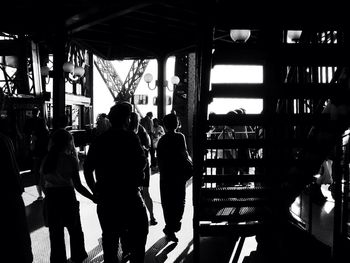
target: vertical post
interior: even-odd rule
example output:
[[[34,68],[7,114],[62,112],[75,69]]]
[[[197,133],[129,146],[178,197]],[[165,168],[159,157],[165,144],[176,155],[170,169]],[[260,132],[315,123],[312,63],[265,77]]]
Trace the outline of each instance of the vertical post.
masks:
[[[56,129],[65,126],[64,122],[65,118],[65,85],[64,74],[62,66],[65,61],[65,35],[61,33],[56,35],[56,40],[53,49],[53,70],[54,74],[53,81],[53,128]]]
[[[33,73],[34,89],[34,93],[37,97],[38,96],[43,94],[42,80],[41,73],[40,56],[39,53],[40,51],[38,45],[32,41],[31,40],[32,63]]]
[[[87,65],[85,69],[87,69],[86,79],[86,83],[84,95],[89,97],[91,98],[91,102],[90,104],[92,107],[92,111],[91,113],[93,117],[93,97],[94,93],[93,80],[94,70],[93,53],[89,51],[88,52],[88,67]],[[93,124],[93,120],[89,120],[89,125],[92,121]]]
[[[332,176],[335,183],[334,198],[335,202],[334,207],[334,212],[333,235],[333,241],[332,256],[335,262],[340,262],[342,252],[341,249],[342,243],[341,245],[342,231],[342,206],[343,198],[342,193],[343,195],[342,186],[342,166],[341,162],[342,158],[342,140],[338,138],[336,146],[335,158],[333,162],[333,172]]]
[[[157,58],[158,66],[158,87],[157,106],[157,111],[158,109],[157,118],[160,120],[165,116],[166,112],[166,93],[165,88],[166,88],[164,84],[166,77],[165,75],[166,71],[166,63],[167,57],[164,55],[162,55]]]
[[[201,262],[200,253],[201,255],[200,238],[200,218],[199,216],[201,179],[203,175],[205,145],[206,137],[206,133],[208,126],[207,117],[209,92],[210,88],[210,76],[212,64],[212,54],[214,31],[213,21],[209,20],[211,10],[213,10],[208,2],[204,7],[201,19],[200,42],[198,53],[198,81],[197,92],[195,95],[196,109],[194,124],[193,143],[194,147],[193,152],[194,167],[193,186],[193,204],[194,208],[193,225],[194,262]]]
[[[19,35],[19,41],[20,45],[18,59],[18,64],[16,76],[16,80],[18,81],[17,86],[17,90],[18,94],[30,94],[30,90],[28,77],[27,56],[27,49],[28,49],[26,37],[23,35]]]

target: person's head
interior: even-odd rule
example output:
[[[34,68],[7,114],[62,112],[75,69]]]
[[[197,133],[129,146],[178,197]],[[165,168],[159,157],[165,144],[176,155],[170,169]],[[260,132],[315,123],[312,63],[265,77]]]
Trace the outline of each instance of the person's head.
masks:
[[[114,127],[127,128],[129,124],[131,112],[132,112],[132,107],[130,103],[126,102],[120,102],[112,106],[108,115],[108,118],[113,128]]]
[[[102,119],[103,119],[107,118],[107,114],[105,113],[101,113],[99,114],[98,115],[96,121],[97,122]]]
[[[58,128],[60,129],[55,130],[50,137],[49,151],[60,152],[64,152],[71,149],[74,145],[74,142],[73,137],[70,132],[62,128]]]
[[[177,116],[174,114],[168,114],[164,116],[163,121],[164,128],[168,131],[175,131],[178,127],[179,124]]]
[[[147,116],[151,119],[153,118],[153,113],[151,112],[147,112],[146,115]]]
[[[34,107],[32,110],[32,116],[34,117],[38,117],[40,112],[39,108],[38,107]]]
[[[59,128],[52,133],[50,137],[48,151],[49,149],[48,154],[46,158],[46,160],[43,165],[43,172],[46,173],[55,171],[57,167],[58,163],[58,156],[62,153],[70,154],[74,146],[74,141],[73,137],[70,133],[70,132],[62,128]]]
[[[136,134],[139,126],[139,122],[140,118],[139,119],[139,114],[135,112],[132,112],[130,118],[129,128],[130,130],[136,132]]]
[[[245,114],[246,112],[244,108],[240,108],[235,110],[237,113],[238,114]]]
[[[111,124],[105,113],[100,113],[97,118],[96,127],[98,134],[100,134],[108,130],[111,126]]]
[[[157,118],[153,118],[153,124],[156,128],[159,124],[159,119]]]

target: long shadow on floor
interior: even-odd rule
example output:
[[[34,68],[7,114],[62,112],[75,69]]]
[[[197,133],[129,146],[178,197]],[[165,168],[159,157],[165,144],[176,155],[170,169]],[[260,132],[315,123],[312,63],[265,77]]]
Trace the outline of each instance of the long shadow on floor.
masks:
[[[169,245],[168,246],[169,241],[164,237],[162,237],[149,248],[146,253],[145,258],[145,262],[148,263],[157,262],[161,263],[166,261],[167,258],[167,254],[171,252],[177,245],[177,243],[173,243],[173,242]]]
[[[94,263],[99,263],[104,262],[103,257],[102,239],[100,237],[98,240],[98,245],[88,252],[88,258],[83,262]]]

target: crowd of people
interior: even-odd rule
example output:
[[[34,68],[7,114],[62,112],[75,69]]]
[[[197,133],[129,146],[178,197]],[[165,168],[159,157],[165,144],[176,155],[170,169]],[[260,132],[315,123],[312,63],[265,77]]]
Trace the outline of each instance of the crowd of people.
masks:
[[[50,263],[67,262],[64,228],[67,228],[70,239],[71,261],[82,262],[88,257],[85,247],[84,234],[81,223],[79,203],[76,196],[76,191],[96,204],[96,210],[102,233],[102,243],[104,262],[118,262],[118,248],[122,249],[123,255],[129,258],[131,262],[144,262],[146,242],[150,226],[158,224],[153,212],[153,201],[149,192],[151,169],[159,169],[160,177],[160,190],[165,226],[163,231],[169,241],[179,242],[175,234],[180,230],[185,201],[185,185],[188,178],[184,176],[184,159],[190,159],[184,135],[176,130],[179,124],[177,116],[173,114],[166,115],[163,120],[164,128],[159,120],[149,113],[143,118],[133,111],[131,103],[123,102],[111,106],[109,114],[99,114],[83,167],[83,175],[87,185],[83,185],[80,177],[79,162],[72,135],[68,130],[61,128],[49,131],[43,118],[39,116],[40,111],[34,107],[32,116],[26,123],[24,129],[29,147],[33,166],[31,168],[38,191],[38,200],[43,202],[43,215],[45,226],[49,229],[50,248]],[[6,195],[6,204],[11,204],[7,210],[11,212],[8,222],[11,232],[5,236],[19,253],[10,256],[17,259],[13,262],[33,262],[30,234],[28,229],[24,203],[21,195],[24,191],[11,139],[7,135],[3,128],[0,133],[1,160],[6,160],[5,172],[9,191]]]

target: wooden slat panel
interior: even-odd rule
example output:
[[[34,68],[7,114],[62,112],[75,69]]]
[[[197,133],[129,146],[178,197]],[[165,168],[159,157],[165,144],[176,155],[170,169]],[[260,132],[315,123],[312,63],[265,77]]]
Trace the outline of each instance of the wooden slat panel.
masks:
[[[232,207],[216,208],[208,207],[201,209],[200,214],[200,220],[205,221],[220,222],[227,221],[231,223],[238,223],[250,221],[256,221],[263,220],[266,215],[266,210],[262,207],[258,207],[252,206],[254,207]]]
[[[246,206],[259,206],[267,203],[270,200],[267,198],[214,198],[210,199],[202,199],[201,202],[201,206],[204,207],[217,207],[215,208],[222,207],[230,207],[235,206],[239,207]]]
[[[279,64],[286,65],[296,65],[300,66],[304,65],[313,66],[344,66],[349,65],[350,58],[349,53],[345,47],[335,44],[281,44],[274,48],[273,52],[262,46],[247,44],[238,45],[236,44],[229,48],[224,48],[221,50],[217,48],[213,55],[213,65],[219,65],[242,64],[263,65],[267,58],[271,58],[271,55]]]
[[[258,175],[254,174],[231,175],[232,174],[228,175],[203,175],[202,180],[205,183],[215,183],[213,182],[220,183],[226,183],[245,182],[258,182],[264,180],[264,178],[262,174]]]
[[[320,83],[305,83],[301,84],[295,83],[281,83],[277,89],[276,87],[274,94],[272,94],[275,98],[290,99],[309,98],[316,99],[325,98],[323,99],[350,96],[350,92],[348,89],[344,89],[340,84]],[[223,83],[213,83],[212,88],[210,92],[210,101],[214,98],[260,98],[262,99],[266,96],[272,96],[267,93],[266,84],[245,84]]]
[[[329,114],[321,114],[317,115],[313,114],[283,114],[275,113],[268,116],[266,115],[264,116],[260,114],[243,114],[237,115],[233,118],[224,114],[213,114],[209,115],[208,125],[218,126],[229,125],[227,126],[244,125],[249,126],[260,125],[267,125],[271,122],[279,122],[287,124],[291,124],[295,125],[300,124],[316,124],[331,125],[335,125],[335,121],[332,121]]]
[[[247,148],[260,148],[264,147],[265,143],[265,141],[261,139],[213,139],[211,140],[207,140],[206,143],[206,148],[209,149],[229,149],[246,147]]]
[[[243,160],[231,159],[206,159],[204,163],[205,167],[251,167],[255,167],[262,166],[265,164],[265,160],[261,159],[247,159]]]
[[[266,139],[215,139],[207,140],[206,143],[206,148],[215,150],[216,149],[232,149],[244,147],[249,148],[256,149],[265,147],[267,145],[271,146],[272,145],[279,145],[283,144],[285,146],[303,146],[308,142],[306,138],[302,139],[286,138],[277,138],[272,141],[271,140],[267,141]]]
[[[201,189],[201,191],[203,198],[224,198],[245,197],[266,197],[270,194],[271,190],[271,189],[267,187],[257,186],[252,187],[246,186],[230,186],[228,187],[204,188]]]
[[[234,235],[243,236],[252,236],[257,234],[263,228],[264,224],[263,223],[255,222],[257,223],[253,223],[242,225],[243,224],[237,225],[238,224],[217,225],[205,224],[201,224],[199,229],[201,237],[202,236],[230,236]]]

